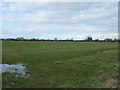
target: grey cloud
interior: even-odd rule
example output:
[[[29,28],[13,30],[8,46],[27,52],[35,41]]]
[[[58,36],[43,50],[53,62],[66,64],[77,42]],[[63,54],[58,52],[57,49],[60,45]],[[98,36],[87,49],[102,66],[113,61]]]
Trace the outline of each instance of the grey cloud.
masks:
[[[67,3],[63,2],[65,3],[11,3],[9,7],[4,7],[3,12],[6,12],[3,17],[3,22],[6,23],[7,23],[5,27],[3,32],[25,32],[23,33],[32,32],[37,32],[41,33],[44,32],[48,32],[55,35],[58,33],[62,34],[63,33],[67,33],[67,35],[71,35],[74,33],[74,35],[77,35],[77,33],[81,34],[85,34],[81,36],[78,35],[78,37],[81,37],[86,35],[90,33],[100,33],[102,32],[107,33],[111,32],[113,33],[117,31],[117,21],[118,17],[117,12],[118,14],[117,7],[117,3],[92,3],[94,2],[88,3]],[[54,27],[52,28],[48,26],[59,26],[62,28],[56,28]],[[14,25],[14,27],[12,27],[6,26],[10,24]],[[15,26],[17,25],[21,25],[19,27]],[[27,13],[29,11],[32,13]],[[25,12],[27,12],[26,13],[22,13]],[[102,34],[97,34],[100,35]]]

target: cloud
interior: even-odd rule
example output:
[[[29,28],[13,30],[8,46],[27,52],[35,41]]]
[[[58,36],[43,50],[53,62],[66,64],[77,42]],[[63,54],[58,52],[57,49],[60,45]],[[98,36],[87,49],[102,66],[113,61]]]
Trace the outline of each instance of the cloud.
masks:
[[[44,3],[22,3],[18,2],[20,3],[3,3],[3,15],[2,19],[3,25],[3,37],[9,37],[11,33],[16,33],[12,35],[15,36],[16,36],[20,34],[20,33],[25,34],[29,33],[30,35],[28,36],[32,36],[34,32],[35,33],[37,37],[38,35],[36,34],[42,33],[45,38],[48,33],[51,37],[52,38],[57,37],[57,36],[61,38],[72,37],[77,38],[83,38],[88,35],[91,35],[97,38],[102,38],[103,33],[105,33],[104,36],[112,37],[110,36],[111,34],[109,33],[116,33],[118,29],[117,27],[118,11],[117,3],[99,3],[90,2],[82,3],[84,2],[74,3],[76,2],[68,3],[64,2],[56,3],[48,3],[50,2]],[[97,32],[98,34],[98,35],[96,34]],[[24,35],[23,35],[24,37],[26,36]],[[60,36],[61,33],[61,37]]]

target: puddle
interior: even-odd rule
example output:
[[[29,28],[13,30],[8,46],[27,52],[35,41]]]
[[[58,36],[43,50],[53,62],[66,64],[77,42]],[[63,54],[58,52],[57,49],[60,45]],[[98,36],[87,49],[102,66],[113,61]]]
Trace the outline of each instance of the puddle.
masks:
[[[20,64],[0,64],[0,73],[15,73],[16,75],[16,77],[23,77],[27,75],[28,76],[26,73],[25,66],[26,65]]]

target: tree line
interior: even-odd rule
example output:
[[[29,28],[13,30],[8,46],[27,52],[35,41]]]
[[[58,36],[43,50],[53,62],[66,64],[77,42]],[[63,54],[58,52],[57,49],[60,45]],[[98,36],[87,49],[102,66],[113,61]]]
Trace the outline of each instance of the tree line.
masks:
[[[68,39],[70,38],[68,38],[64,40],[61,39],[61,40],[60,39],[58,40],[58,38],[50,39],[37,39],[35,38],[27,39],[23,37],[11,38],[3,39],[5,38],[0,38],[0,40],[5,41],[72,41],[81,42],[119,42],[120,40],[120,39],[115,39],[117,38],[112,39],[110,38],[106,38],[103,40],[95,39],[94,41],[91,36],[88,36],[86,39],[82,40],[73,40],[73,38]]]

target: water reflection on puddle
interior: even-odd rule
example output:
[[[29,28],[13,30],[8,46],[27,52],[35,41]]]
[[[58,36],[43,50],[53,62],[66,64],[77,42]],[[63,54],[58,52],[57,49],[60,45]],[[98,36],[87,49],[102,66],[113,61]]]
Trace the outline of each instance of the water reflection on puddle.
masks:
[[[16,77],[22,77],[20,76],[25,77],[26,74],[25,65],[21,64],[0,64],[0,73],[16,73]]]

